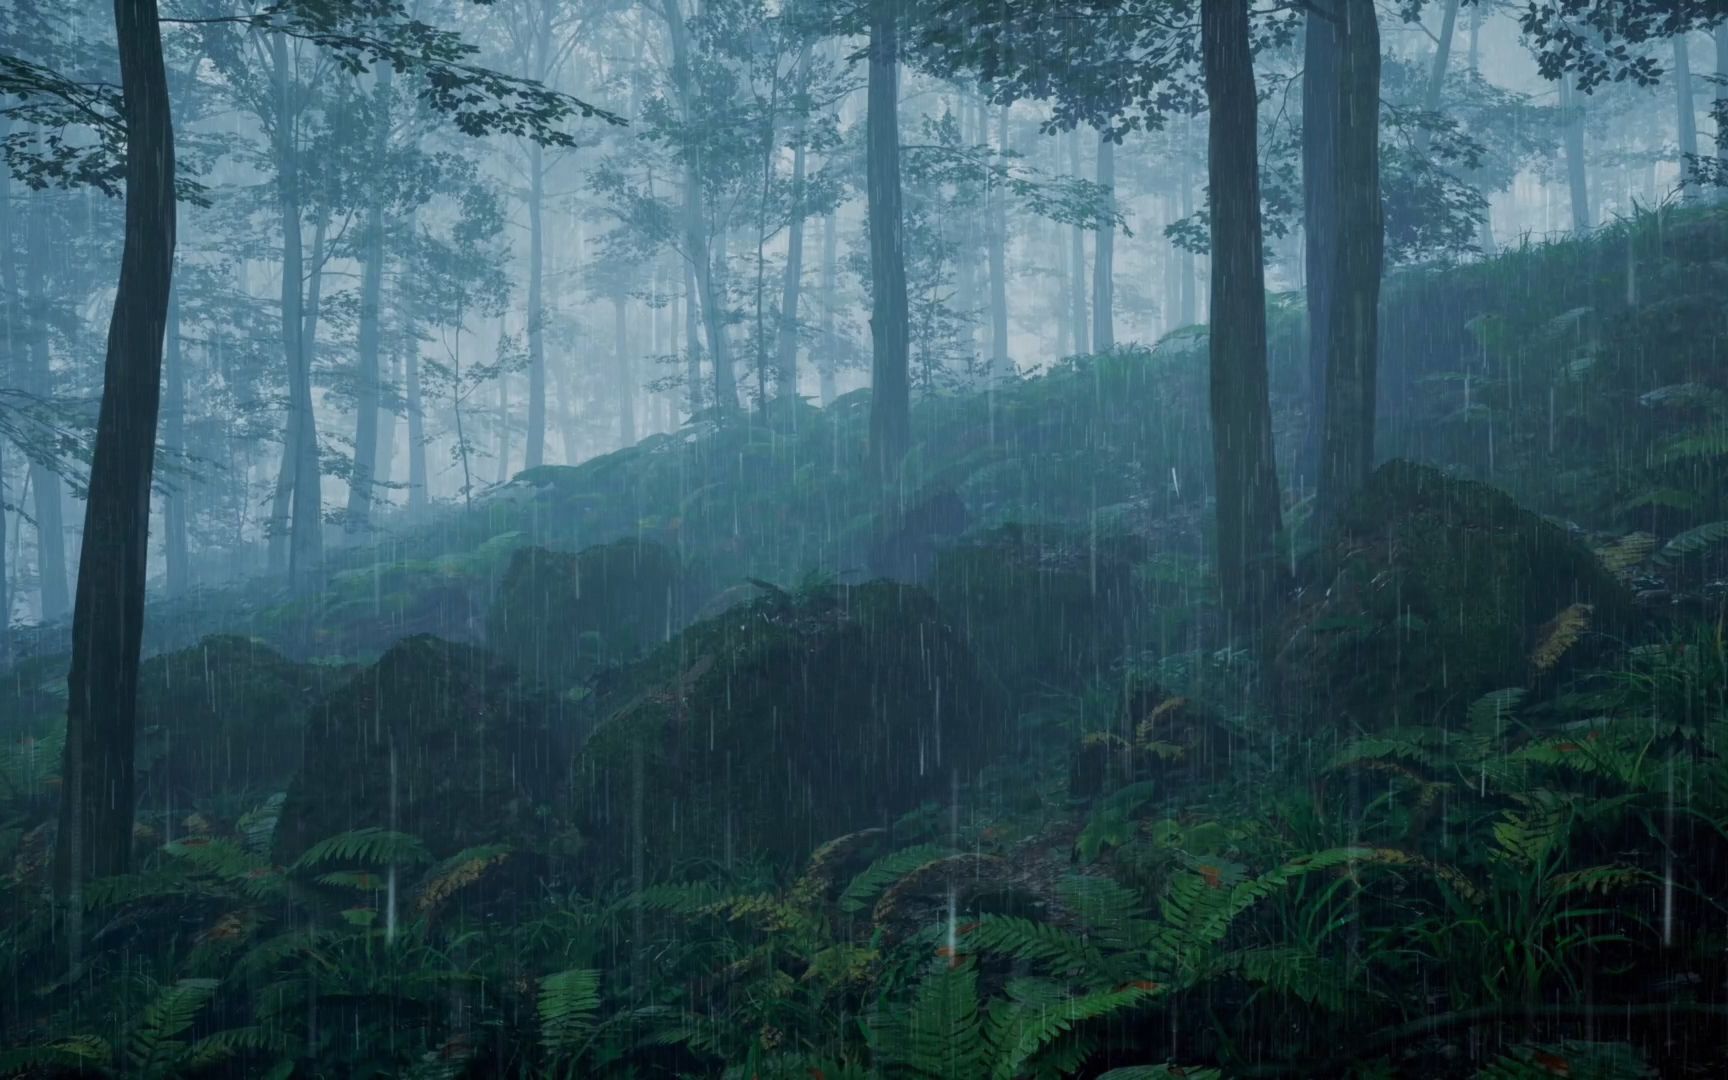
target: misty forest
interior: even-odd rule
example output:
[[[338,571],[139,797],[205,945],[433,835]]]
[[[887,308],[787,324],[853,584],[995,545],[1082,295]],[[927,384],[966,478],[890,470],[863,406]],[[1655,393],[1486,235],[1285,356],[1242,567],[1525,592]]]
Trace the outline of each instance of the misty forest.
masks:
[[[1728,1076],[1728,0],[0,0],[0,1077],[885,1080],[1684,1077]]]

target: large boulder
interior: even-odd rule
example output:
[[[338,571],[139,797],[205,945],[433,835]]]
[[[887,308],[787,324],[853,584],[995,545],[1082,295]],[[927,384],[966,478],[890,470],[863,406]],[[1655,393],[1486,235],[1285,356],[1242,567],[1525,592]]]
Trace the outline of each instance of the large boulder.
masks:
[[[1560,526],[1519,506],[1511,497],[1488,485],[1453,478],[1433,468],[1398,459],[1377,469],[1304,570],[1298,602],[1280,630],[1275,667],[1281,703],[1296,713],[1373,728],[1444,721],[1483,693],[1552,676],[1567,653],[1588,655],[1590,642],[1624,631],[1635,617],[1629,593],[1592,553]]]
[[[588,847],[583,860],[596,872],[621,869],[638,843],[650,867],[660,870],[695,859],[797,859],[825,840],[866,827],[887,825],[931,796],[946,796],[955,777],[967,777],[987,755],[1001,752],[1007,734],[965,646],[928,594],[917,587],[878,582],[852,587],[820,587],[794,595],[776,591],[692,626],[622,677],[602,695],[600,721],[576,762],[577,803]]]
[[[1168,611],[1178,610],[1177,597],[1163,595],[1153,576],[1143,572],[1152,556],[1146,541],[1129,533],[1099,534],[1057,526],[1007,525],[938,551],[931,588],[945,611],[949,611],[981,662],[1008,687],[1024,691],[1051,685],[1072,685],[1101,674],[1155,634],[1164,613],[1155,601],[1171,601]]]
[[[517,550],[510,563],[488,619],[487,644],[513,664],[526,681],[564,691],[582,682],[599,669],[639,657],[644,651],[667,640],[688,619],[689,591],[683,569],[674,553],[652,542],[627,539],[570,554],[533,546]]]
[[[171,811],[223,795],[238,795],[243,803],[283,788],[301,764],[305,718],[313,705],[353,672],[352,668],[294,662],[254,638],[229,635],[207,637],[190,648],[155,656],[143,662],[139,675],[137,732],[140,800],[144,810]]]
[[[315,708],[307,721],[304,765],[286,794],[275,838],[276,858],[289,861],[317,841],[342,832],[368,827],[391,828],[418,837],[437,858],[480,844],[502,842],[535,848],[551,835],[573,742],[537,699],[521,692],[510,667],[480,649],[419,635],[395,644],[373,665],[354,676]]]

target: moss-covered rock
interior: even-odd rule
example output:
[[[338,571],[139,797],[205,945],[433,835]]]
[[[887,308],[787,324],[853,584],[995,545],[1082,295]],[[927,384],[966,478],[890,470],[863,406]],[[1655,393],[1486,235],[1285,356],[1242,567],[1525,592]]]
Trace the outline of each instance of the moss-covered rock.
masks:
[[[165,810],[187,806],[220,793],[252,794],[280,790],[300,768],[305,718],[312,706],[353,672],[352,668],[296,663],[256,640],[239,636],[211,635],[192,647],[146,659],[139,670],[138,761],[141,803],[145,809]]]
[[[1552,671],[1559,656],[1548,657],[1542,649],[1558,615],[1570,611],[1586,620],[1574,626],[1573,640],[1624,630],[1634,617],[1629,593],[1585,547],[1560,526],[1526,510],[1503,492],[1484,484],[1456,479],[1430,467],[1395,460],[1377,469],[1306,568],[1297,606],[1280,631],[1276,666],[1282,704],[1300,713],[1371,727],[1432,722],[1458,712],[1483,692],[1527,682]]]
[[[1101,674],[1152,632],[1159,613],[1153,608],[1155,580],[1141,571],[1149,557],[1146,543],[1133,535],[1093,535],[1074,529],[1009,525],[938,553],[932,588],[944,610],[951,613],[982,664],[1011,688],[1025,689],[1050,684],[1068,685]]]
[[[319,839],[363,827],[387,827],[418,836],[437,858],[483,843],[504,842],[537,847],[554,830],[554,810],[569,763],[569,735],[537,700],[521,692],[509,667],[480,649],[419,635],[394,645],[372,666],[356,674],[318,705],[307,720],[304,765],[288,791],[275,836],[276,858],[290,860]]]
[[[572,554],[535,547],[520,549],[513,556],[489,615],[488,645],[514,664],[525,681],[563,690],[582,682],[598,669],[635,658],[666,639],[684,624],[690,602],[686,576],[676,556],[661,545],[629,538]]]
[[[973,771],[984,755],[1001,752],[1006,732],[965,646],[926,591],[879,581],[856,587],[822,587],[794,595],[776,591],[691,627],[623,676],[602,698],[600,722],[577,761],[578,805],[590,846],[583,860],[597,872],[622,868],[638,835],[649,867],[663,869],[695,859],[798,859],[821,841],[862,828],[885,825]]]

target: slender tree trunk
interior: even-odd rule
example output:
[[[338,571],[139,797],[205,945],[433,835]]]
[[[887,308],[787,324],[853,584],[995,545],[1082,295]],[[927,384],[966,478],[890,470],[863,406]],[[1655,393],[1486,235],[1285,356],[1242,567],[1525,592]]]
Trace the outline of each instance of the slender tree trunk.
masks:
[[[1581,236],[1589,232],[1592,224],[1585,160],[1583,106],[1575,92],[1571,73],[1562,74],[1559,86],[1560,107],[1566,115],[1563,138],[1571,206],[1573,234]]]
[[[1694,93],[1690,64],[1689,34],[1683,32],[1672,37],[1674,76],[1676,89],[1678,160],[1682,198],[1688,201],[1696,199],[1699,193],[1698,185],[1689,180],[1698,154],[1698,142]]]
[[[1211,199],[1210,406],[1215,467],[1216,533],[1219,576],[1226,608],[1256,624],[1274,597],[1279,576],[1274,541],[1281,524],[1280,498],[1272,441],[1266,347],[1265,295],[1257,152],[1257,108],[1247,0],[1202,0],[1202,57],[1209,112],[1208,162]]]
[[[62,483],[58,471],[41,461],[30,461],[29,472],[34,496],[40,617],[44,623],[64,619],[72,607],[68,576]],[[44,400],[52,400],[56,394],[47,317],[50,304],[43,273],[33,277],[32,293],[37,311],[32,313],[29,329],[29,373],[27,385],[32,393]],[[45,212],[32,214],[27,228],[32,263],[46,269],[51,257],[51,222]]]
[[[1379,186],[1380,37],[1374,0],[1339,0],[1340,38],[1338,149],[1336,161],[1339,225],[1333,304],[1330,320],[1330,354],[1326,382],[1326,416],[1317,501],[1322,520],[1332,520],[1365,481],[1373,463],[1377,377],[1378,308],[1384,244],[1383,214]]]
[[[321,306],[321,289],[328,224],[327,217],[321,214],[315,228],[311,265],[300,333],[298,338],[299,352],[291,377],[291,407],[294,427],[293,450],[294,457],[289,556],[289,573],[292,587],[305,590],[313,585],[322,557],[321,467],[311,384],[312,365]],[[296,224],[293,263],[299,271],[299,230]],[[299,272],[293,276],[298,294]]]
[[[1460,0],[1446,0],[1423,102],[1424,111],[1430,114],[1437,114],[1441,108],[1445,81],[1454,37]],[[1414,141],[1416,155],[1420,157],[1425,154],[1431,141],[1432,131],[1425,125],[1418,129]]]
[[[1071,310],[1069,319],[1072,333],[1072,348],[1075,353],[1085,353],[1089,339],[1089,313],[1086,287],[1084,234],[1085,230],[1077,224],[1070,229],[1069,250],[1068,298]],[[1082,169],[1079,132],[1077,128],[1068,138],[1070,174],[1078,178]]]
[[[4,459],[0,456],[0,664],[10,664],[10,630],[14,595],[11,574],[15,569],[15,562],[7,559],[6,507],[10,502],[10,496],[6,490]],[[0,295],[19,296],[17,260],[17,246],[14,242],[10,170],[0,169]],[[8,355],[16,355],[15,319],[4,319],[4,346]],[[11,132],[11,117],[0,116],[0,146]],[[4,451],[4,440],[0,440],[0,452]]]
[[[1713,31],[1713,41],[1715,52],[1715,71],[1713,116],[1717,119],[1714,139],[1717,159],[1728,164],[1728,20],[1717,24]]]
[[[498,393],[497,404],[497,470],[495,483],[504,485],[510,478],[511,434],[510,381],[508,372],[500,367],[496,380]],[[500,316],[498,320],[497,344],[495,350],[495,361],[501,361],[507,342],[504,317]]]
[[[1096,181],[1111,201],[1111,207],[1098,216],[1095,240],[1095,264],[1093,282],[1093,351],[1100,353],[1113,349],[1115,344],[1113,308],[1114,246],[1115,225],[1113,220],[1115,179],[1115,143],[1106,135],[1099,143],[1096,167]]]
[[[909,340],[907,289],[904,260],[898,117],[899,91],[897,0],[872,0],[867,97],[867,189],[872,288],[872,389],[870,419],[871,467],[878,481],[893,482],[910,444],[908,360]]]
[[[177,287],[171,288],[166,320],[163,400],[161,413],[162,447],[183,466],[185,453],[184,417],[185,411],[185,368]],[[173,477],[165,491],[163,501],[165,586],[168,596],[180,596],[186,591],[190,580],[186,486],[188,478],[183,475]]]
[[[382,288],[385,255],[383,193],[371,191],[366,213],[360,296],[356,382],[356,427],[353,465],[343,528],[351,540],[369,531],[378,438]],[[393,70],[388,63],[379,66],[374,95],[377,113],[372,140],[373,160],[382,161],[388,149]]]
[[[1331,334],[1339,223],[1339,195],[1337,187],[1340,57],[1337,0],[1315,0],[1305,18],[1302,100],[1302,152],[1304,211],[1304,265],[1308,339],[1308,422],[1305,430],[1301,472],[1311,479],[1317,475],[1326,420],[1326,383]]]
[[[414,320],[409,317],[404,328],[405,342],[404,390],[406,418],[408,461],[408,485],[407,508],[411,515],[418,516],[429,507],[429,498],[423,394],[420,374],[421,370],[420,344]]]
[[[791,215],[788,232],[787,260],[783,280],[776,366],[776,393],[781,396],[797,396],[797,364],[799,328],[799,307],[803,270],[806,185],[806,104],[802,101],[809,88],[810,48],[807,43],[800,51],[797,67],[797,84],[800,97],[799,111],[793,129],[794,146],[791,185]]]
[[[127,140],[125,242],[109,331],[103,391],[91,470],[73,624],[73,647],[68,682],[68,718],[60,819],[56,842],[55,884],[72,917],[67,928],[75,970],[81,941],[82,882],[88,878],[126,873],[131,867],[136,701],[146,582],[151,482],[158,420],[162,352],[175,245],[174,140],[155,0],[114,0]]]
[[[546,437],[546,402],[547,378],[544,339],[543,267],[544,263],[543,220],[544,182],[543,150],[537,142],[530,147],[529,236],[529,277],[527,291],[527,322],[529,396],[524,468],[535,468],[543,465]]]
[[[620,429],[621,446],[633,446],[637,440],[635,416],[634,384],[635,380],[628,350],[627,300],[621,293],[613,297],[614,319],[615,374],[615,389]]]
[[[1014,369],[1008,346],[1009,331],[1008,326],[1006,249],[1007,234],[1006,192],[1000,183],[991,182],[987,194],[987,260],[990,277],[991,341],[990,378],[1001,379]],[[1005,154],[1008,146],[1008,107],[1002,106],[998,118],[998,151]]]
[[[700,312],[714,366],[715,406],[720,413],[733,413],[738,407],[736,380],[726,336],[723,295],[717,287],[708,226],[703,209],[703,171],[695,147],[688,147],[685,152],[684,203],[683,222],[686,245],[685,257],[692,262],[700,305]],[[668,27],[673,59],[673,80],[685,122],[694,122],[696,90],[689,60],[689,31],[677,0],[661,0],[661,10]]]
[[[378,434],[373,475],[375,510],[381,511],[389,508],[389,486],[392,482],[396,442],[397,411],[393,403],[381,401],[377,423]],[[389,380],[392,388],[399,387],[403,376],[404,337],[399,328],[392,342]]]
[[[692,417],[701,412],[704,400],[701,367],[702,350],[698,326],[699,312],[696,277],[693,263],[686,260],[685,265],[684,317],[685,321],[687,409]]]
[[[837,395],[838,340],[835,329],[835,315],[837,275],[837,234],[835,213],[831,211],[824,217],[822,251],[822,310],[820,331],[822,346],[822,357],[819,367],[819,390],[821,402],[824,407],[832,403]]]
[[[1195,326],[1198,317],[1196,292],[1197,280],[1196,260],[1193,252],[1185,248],[1176,250],[1176,259],[1179,293],[1177,327]],[[1190,160],[1184,151],[1182,163],[1180,187],[1180,214],[1183,219],[1191,217],[1194,212],[1194,178],[1192,174]],[[1190,139],[1183,142],[1185,147],[1192,144]]]

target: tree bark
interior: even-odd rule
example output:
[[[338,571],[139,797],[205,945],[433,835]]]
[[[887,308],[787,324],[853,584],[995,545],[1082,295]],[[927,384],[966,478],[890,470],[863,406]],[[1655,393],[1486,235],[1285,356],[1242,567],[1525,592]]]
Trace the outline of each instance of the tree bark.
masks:
[[[809,86],[810,46],[806,44],[801,50],[797,64],[797,85],[800,102],[793,130],[794,141],[791,183],[791,215],[788,232],[787,255],[782,290],[776,363],[776,393],[780,396],[796,396],[800,297],[803,271],[806,182],[806,152],[805,141],[807,125],[805,96]]]
[[[292,430],[293,484],[288,569],[292,588],[309,589],[314,583],[316,571],[322,560],[321,466],[311,384],[312,363],[321,308],[321,287],[328,225],[327,218],[321,215],[315,228],[311,267],[298,339],[298,356],[291,358],[290,401]],[[298,221],[292,231],[293,290],[298,297],[301,265]]]
[[[1721,118],[1728,117],[1728,20],[1717,24],[1713,31],[1713,41],[1715,53],[1714,114],[1718,119],[1714,138],[1716,155],[1720,161],[1728,162],[1728,125]]]
[[[613,297],[614,319],[615,374],[615,389],[617,413],[619,419],[621,446],[633,446],[637,440],[635,416],[634,379],[628,348],[627,300],[621,293]]]
[[[367,205],[359,309],[354,458],[344,522],[345,533],[353,540],[369,531],[374,491],[374,475],[378,443],[382,286],[385,255],[383,200],[381,193],[373,192]],[[377,115],[372,141],[373,159],[382,162],[388,149],[393,68],[387,64],[381,65],[374,85]]]
[[[63,619],[72,607],[67,565],[62,481],[57,471],[45,462],[31,460],[29,468],[30,482],[34,495],[40,621],[51,622]],[[44,276],[52,255],[52,226],[46,212],[33,213],[28,227],[31,261],[45,272],[34,274],[32,290],[36,308],[29,325],[29,373],[27,387],[41,400],[53,400],[55,389],[47,312],[51,303]]]
[[[532,142],[529,149],[529,278],[527,296],[527,323],[529,376],[527,429],[524,456],[525,470],[543,465],[546,439],[546,408],[547,378],[543,335],[545,317],[543,291],[544,255],[543,223],[545,170],[541,143]],[[547,0],[539,5],[539,23],[534,45],[533,70],[537,79],[545,78],[550,45],[553,4]]]
[[[1111,201],[1111,206],[1098,215],[1095,239],[1095,263],[1093,281],[1093,325],[1092,352],[1101,353],[1113,349],[1115,344],[1113,312],[1113,261],[1115,225],[1113,220],[1115,175],[1115,143],[1107,135],[1100,140],[1096,165],[1096,181]]]
[[[684,317],[685,321],[687,409],[692,418],[702,410],[704,397],[701,369],[701,358],[702,350],[698,326],[700,306],[697,291],[696,277],[693,263],[685,260]]]
[[[155,0],[114,0],[127,140],[125,242],[110,326],[73,620],[73,646],[68,682],[68,719],[60,819],[56,842],[55,884],[71,912],[81,912],[83,880],[128,872],[132,846],[136,701],[146,582],[151,483],[159,407],[162,354],[176,233],[174,140]],[[76,958],[82,918],[75,914],[69,930]]]
[[[822,257],[822,310],[820,331],[822,346],[822,358],[819,364],[819,390],[821,402],[825,408],[837,397],[836,367],[838,360],[838,344],[834,323],[837,277],[837,235],[835,214],[831,211],[824,217]]]
[[[1202,58],[1209,109],[1208,166],[1211,196],[1210,407],[1215,470],[1216,530],[1219,576],[1225,608],[1255,625],[1274,598],[1279,577],[1274,541],[1281,524],[1280,496],[1273,452],[1267,366],[1265,296],[1257,152],[1257,108],[1247,0],[1202,0]]]
[[[162,447],[183,465],[185,454],[185,368],[177,287],[171,287],[166,319],[163,398],[161,411]],[[182,595],[189,586],[188,515],[184,476],[177,476],[165,489],[163,500],[165,590],[170,597]]]
[[[1378,306],[1384,247],[1383,215],[1379,185],[1380,38],[1374,0],[1338,0],[1337,9],[1341,17],[1336,174],[1339,225],[1327,371],[1325,416],[1317,503],[1322,521],[1332,521],[1365,481],[1373,463],[1377,377]]]
[[[1305,18],[1302,100],[1302,158],[1304,210],[1304,267],[1308,338],[1308,417],[1304,437],[1301,472],[1309,478],[1318,476],[1323,433],[1326,423],[1326,377],[1331,331],[1339,222],[1339,197],[1337,182],[1340,59],[1337,0],[1315,0]]]
[[[1689,201],[1696,199],[1699,193],[1698,185],[1689,180],[1693,162],[1698,154],[1696,114],[1690,63],[1689,35],[1683,32],[1672,37],[1674,75],[1676,92],[1678,160],[1682,199]]]
[[[1583,105],[1578,99],[1570,72],[1562,75],[1559,85],[1560,107],[1566,115],[1563,137],[1573,226],[1573,232],[1580,236],[1587,234],[1592,227],[1584,148]]]
[[[872,286],[872,390],[870,416],[870,456],[875,477],[886,484],[893,481],[910,444],[908,358],[909,342],[908,307],[904,257],[898,118],[898,33],[896,0],[872,0],[867,95],[867,197]]]
[[[1085,279],[1085,266],[1084,229],[1078,223],[1070,229],[1069,248],[1068,298],[1070,307],[1069,321],[1072,352],[1081,353],[1086,352],[1089,339],[1089,312]],[[1082,169],[1079,133],[1077,128],[1068,138],[1070,174],[1078,178]]]
[[[991,182],[987,194],[987,259],[990,277],[991,347],[989,374],[992,379],[999,379],[1014,370],[1008,347],[1007,277],[1006,258],[1006,193],[1001,184]],[[1006,153],[1008,141],[1008,107],[1002,106],[998,118],[998,152]]]

